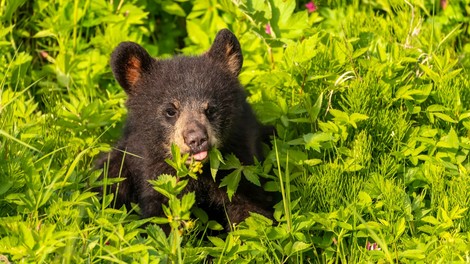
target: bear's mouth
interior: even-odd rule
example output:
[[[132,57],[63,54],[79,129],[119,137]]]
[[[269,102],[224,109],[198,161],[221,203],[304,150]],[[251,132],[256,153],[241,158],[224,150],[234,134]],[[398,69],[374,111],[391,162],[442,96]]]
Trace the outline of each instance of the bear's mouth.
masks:
[[[208,156],[208,151],[204,150],[206,151],[203,151],[193,154],[190,156],[193,160],[198,161],[204,161]]]
[[[208,150],[204,150],[196,153],[190,153],[190,155],[186,161],[187,166],[193,162],[204,162],[208,160]]]

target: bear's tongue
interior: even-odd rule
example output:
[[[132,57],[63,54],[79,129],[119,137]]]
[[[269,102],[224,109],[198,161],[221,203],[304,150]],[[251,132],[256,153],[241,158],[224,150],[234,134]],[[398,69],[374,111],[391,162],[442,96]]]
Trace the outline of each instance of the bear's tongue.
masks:
[[[193,159],[197,161],[201,161],[205,159],[207,157],[208,153],[207,151],[203,151],[192,155]]]

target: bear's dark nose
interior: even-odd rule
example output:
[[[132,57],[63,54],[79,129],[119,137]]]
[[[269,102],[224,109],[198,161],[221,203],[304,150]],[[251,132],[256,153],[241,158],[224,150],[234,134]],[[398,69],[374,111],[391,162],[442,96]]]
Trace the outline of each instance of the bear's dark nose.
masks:
[[[198,128],[194,129],[189,129],[187,130],[183,133],[184,143],[190,147],[192,153],[197,153],[201,151],[208,150],[208,138],[207,133],[205,128]]]

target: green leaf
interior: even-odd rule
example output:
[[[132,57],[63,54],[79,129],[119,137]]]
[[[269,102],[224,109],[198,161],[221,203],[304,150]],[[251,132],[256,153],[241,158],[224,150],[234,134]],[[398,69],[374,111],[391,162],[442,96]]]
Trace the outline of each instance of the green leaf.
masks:
[[[292,246],[291,250],[289,255],[292,255],[299,252],[304,251],[310,248],[311,246],[311,245],[301,241],[296,241]]]
[[[424,251],[420,249],[410,249],[412,250],[407,250],[399,252],[398,251],[398,256],[399,258],[403,258],[415,260],[422,260],[426,258],[426,255]]]
[[[353,59],[354,59],[362,55],[368,51],[369,49],[369,47],[365,47],[354,51],[353,54]]]
[[[219,248],[224,248],[225,246],[225,241],[218,237],[208,236],[207,237],[211,243],[215,246]]]
[[[376,50],[379,61],[383,63],[387,61],[386,45],[379,42],[376,46]]]
[[[429,223],[436,226],[440,224],[440,220],[439,222],[435,217],[431,216],[426,216],[422,218],[421,219],[421,220],[427,223]]]
[[[457,123],[459,122],[455,120],[446,114],[440,113],[438,112],[434,112],[433,115],[447,122],[456,123]]]
[[[371,205],[372,204],[372,200],[368,193],[364,192],[365,191],[360,191],[358,195],[359,200],[361,204],[367,205]]]
[[[186,16],[186,14],[185,12],[178,3],[169,0],[167,1],[163,1],[161,4],[162,9],[166,12],[173,15],[184,17]]]
[[[322,163],[323,161],[320,159],[310,159],[306,160],[304,160],[303,159],[302,164],[304,164],[308,166],[315,166]]]
[[[42,30],[38,32],[33,36],[33,38],[37,38],[52,37],[56,37],[56,34],[53,32],[49,30]]]
[[[333,137],[330,133],[320,132],[319,133],[312,134],[314,133],[304,134],[303,138],[305,142],[305,148],[308,149],[313,149],[319,152],[320,152],[321,143],[324,142],[333,141]]]
[[[221,169],[227,170],[234,169],[240,169],[242,166],[240,162],[237,157],[233,154],[231,154],[227,156],[226,157],[225,163],[221,165]]]
[[[350,230],[349,231],[353,229],[351,224],[341,221],[339,221],[338,220],[337,225],[340,227],[346,230]]]
[[[370,118],[366,115],[358,113],[353,113],[349,118],[349,122],[353,127],[357,129],[356,121],[357,122],[359,122],[367,119]]]
[[[1,182],[0,183],[0,196],[4,194],[13,186],[13,182],[9,181],[3,181]]]
[[[435,72],[430,68],[423,64],[419,64],[419,67],[424,71],[426,75],[432,79],[433,81],[437,83],[440,79],[440,78],[439,74]]]
[[[25,244],[31,251],[36,243],[34,239],[32,230],[29,230],[31,229],[27,227],[25,223],[21,222],[22,223],[19,223],[21,238],[21,242]]]
[[[259,236],[257,232],[255,230],[249,229],[239,229],[232,232],[233,237],[234,236],[239,236],[243,239],[250,239],[257,238]]]
[[[330,114],[334,116],[335,120],[339,120],[344,122],[348,124],[349,118],[348,114],[342,111],[335,109],[330,109]]]
[[[161,174],[163,175],[158,176],[156,180],[151,180],[149,181],[152,185],[154,189],[168,198],[175,197],[183,191],[183,190],[186,186],[188,182],[188,180],[184,180],[178,179],[174,176],[165,174]]]
[[[447,110],[447,108],[441,105],[435,104],[428,106],[426,110],[426,111],[431,112],[443,112]]]
[[[454,151],[452,152],[457,152],[459,148],[460,144],[459,139],[457,134],[453,128],[451,128],[448,134],[444,137],[437,143],[437,147],[445,148]]]
[[[221,161],[223,164],[223,158],[221,153],[218,149],[214,148],[212,148],[209,153],[209,155],[210,169],[213,180],[215,181],[217,172],[220,166]]]
[[[1,20],[6,22],[11,20],[14,14],[18,9],[20,7],[27,1],[25,0],[16,0],[14,1],[9,1],[5,3],[3,3],[2,9],[3,16],[0,18]]]
[[[235,193],[238,187],[239,181],[240,183],[242,169],[238,168],[222,179],[221,183],[220,183],[219,187],[223,187],[226,186],[227,188],[227,192],[229,200],[231,201],[231,199]]]
[[[205,30],[201,28],[201,25],[197,23],[187,19],[186,24],[188,35],[192,42],[197,44],[204,48],[209,48],[210,46],[209,39],[210,39]]]
[[[221,231],[219,230],[224,230],[224,227],[216,221],[212,220],[209,220],[207,224],[207,226],[210,230]]]
[[[256,111],[260,118],[260,121],[264,123],[269,123],[281,118],[282,114],[282,109],[276,103],[269,101],[265,102],[263,102],[255,105]]]
[[[281,239],[286,238],[289,234],[285,228],[275,226],[273,227],[268,227],[266,234],[267,238],[270,240],[277,240]]]
[[[404,217],[402,217],[396,222],[395,227],[395,241],[399,241],[398,240],[402,234],[403,234],[406,229],[406,222]]]
[[[191,192],[184,195],[181,200],[181,211],[186,212],[190,210],[194,204],[195,202],[195,193],[193,192]]]
[[[197,207],[195,207],[191,209],[191,211],[197,219],[203,223],[208,223],[209,219],[209,217],[207,213],[202,209]]]
[[[451,128],[447,136],[447,141],[452,148],[454,149],[458,149],[459,147],[459,138],[455,130],[451,127]]]
[[[421,91],[413,89],[411,89],[412,87],[412,85],[405,85],[403,86],[402,86],[396,91],[395,96],[396,100],[397,99],[414,100],[414,95],[421,94]]]
[[[255,166],[244,166],[243,169],[243,174],[248,181],[258,186],[261,186],[261,183],[260,183],[257,171],[257,167]]]
[[[321,109],[323,97],[323,93],[321,93],[318,97],[314,104],[309,113],[310,114],[311,122],[317,121],[316,120],[317,118]]]
[[[313,57],[317,54],[318,50],[311,47],[316,47],[318,41],[318,34],[310,37],[297,43],[292,44],[287,46],[284,55],[286,61],[290,67],[294,67],[300,63],[310,62]]]
[[[466,111],[468,112],[465,112],[459,115],[459,122],[465,119],[466,119],[470,118],[470,111]]]
[[[359,230],[368,230],[377,231],[384,227],[378,223],[374,221],[370,221],[365,223],[364,223],[357,226],[356,228]]]

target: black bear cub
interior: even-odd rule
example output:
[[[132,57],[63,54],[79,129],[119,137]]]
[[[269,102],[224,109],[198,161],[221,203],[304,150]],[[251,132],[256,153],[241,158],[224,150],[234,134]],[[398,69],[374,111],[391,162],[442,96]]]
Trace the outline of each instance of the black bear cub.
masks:
[[[258,123],[250,106],[246,101],[246,96],[238,78],[243,60],[240,45],[236,37],[228,30],[221,30],[217,35],[209,51],[200,56],[194,57],[179,56],[166,60],[158,60],[151,58],[144,48],[133,42],[123,42],[113,52],[111,58],[112,70],[116,79],[128,95],[127,103],[128,115],[122,138],[106,160],[101,161],[101,167],[108,161],[108,177],[124,177],[124,181],[120,183],[116,196],[117,206],[129,206],[131,202],[139,204],[143,217],[163,216],[161,204],[166,202],[164,196],[155,191],[148,182],[162,174],[173,174],[174,170],[165,162],[165,158],[171,158],[171,144],[176,144],[183,153],[189,153],[194,160],[205,162],[208,158],[208,151],[212,148],[218,148],[222,154],[234,154],[243,164],[248,165],[254,163],[254,157],[262,160],[261,143],[264,137],[263,126]],[[210,213],[212,219],[227,215],[226,223],[239,223],[253,211],[272,218],[272,199],[261,188],[242,179],[235,195],[229,200],[225,188],[219,188],[220,180],[224,177],[217,174],[217,182],[213,180],[206,162],[202,173],[197,180],[191,179],[186,191],[195,191],[198,206]],[[112,186],[111,191],[116,192],[116,186]]]

